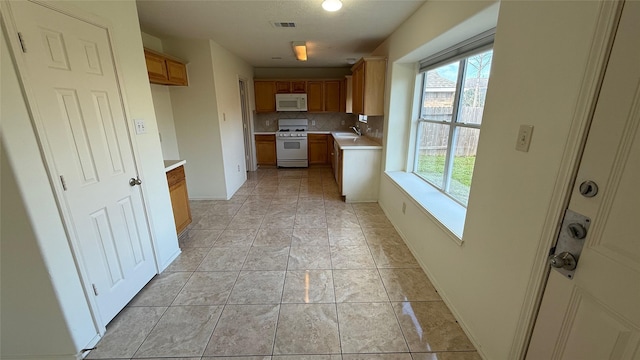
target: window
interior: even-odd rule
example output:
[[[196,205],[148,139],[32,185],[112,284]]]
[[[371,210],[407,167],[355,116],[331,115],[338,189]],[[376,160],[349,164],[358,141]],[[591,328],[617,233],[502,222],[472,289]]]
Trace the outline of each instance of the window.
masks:
[[[425,180],[464,206],[467,206],[481,125],[493,53],[491,49],[487,50],[487,37],[483,36],[483,44],[461,55],[459,51],[453,55],[434,63],[433,59],[426,59],[421,62],[421,74],[419,78],[422,82],[420,108],[416,134],[415,160],[413,173]],[[474,41],[470,41],[466,45],[473,45]]]

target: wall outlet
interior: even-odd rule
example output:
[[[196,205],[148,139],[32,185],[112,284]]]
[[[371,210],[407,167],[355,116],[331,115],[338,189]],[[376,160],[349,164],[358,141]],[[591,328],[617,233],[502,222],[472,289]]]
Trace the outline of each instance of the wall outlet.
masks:
[[[315,126],[316,122],[315,120],[312,120],[311,123],[312,126]]]
[[[533,129],[533,125],[521,125],[518,133],[516,146],[516,150],[524,152],[528,152],[532,136]]]
[[[269,120],[266,120],[266,126],[269,126],[270,122]]]
[[[240,172],[240,166],[238,163],[237,167],[237,171]]]
[[[341,125],[345,125],[345,121],[343,119],[341,122]]]
[[[404,201],[402,204],[402,213],[405,214],[406,212],[406,204]]]
[[[134,119],[135,126],[135,130],[136,134],[145,134],[146,132],[146,128],[144,119]]]

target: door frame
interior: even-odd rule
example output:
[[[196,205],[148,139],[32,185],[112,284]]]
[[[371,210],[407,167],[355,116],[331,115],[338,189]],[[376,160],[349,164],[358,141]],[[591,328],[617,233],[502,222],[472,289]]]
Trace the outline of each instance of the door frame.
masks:
[[[64,196],[64,191],[60,182],[57,178],[53,153],[45,135],[44,124],[36,105],[36,99],[34,90],[36,81],[32,79],[28,70],[25,59],[21,56],[22,52],[18,37],[10,34],[17,34],[18,30],[10,4],[3,1],[0,5],[2,19],[6,27],[10,55],[16,66],[20,85],[23,91],[30,120],[44,164],[50,186],[54,195],[56,205],[74,262],[93,321],[97,333],[103,336],[106,331],[106,323],[102,320],[88,274],[89,273],[84,260],[81,256],[79,242],[71,224],[71,214]],[[141,161],[139,148],[135,138],[135,130],[127,101],[119,58],[114,43],[112,27],[110,22],[74,6],[59,2],[54,4],[40,0],[27,0],[33,3],[98,27],[106,31],[111,50],[113,65],[120,97],[119,101],[124,113],[128,135],[128,141],[132,151],[134,167],[138,175],[144,179],[144,175],[140,165]],[[151,244],[154,265],[157,273],[159,268],[157,259],[155,234],[151,229],[148,199],[145,188],[141,187],[140,191],[146,226]]]
[[[565,211],[568,206],[570,197],[573,190],[581,158],[583,152],[610,54],[625,0],[614,0],[612,1],[601,1],[596,25],[591,44],[585,71],[572,119],[570,124],[569,135],[565,144],[559,170],[551,196],[551,200],[544,220],[542,233],[535,253],[534,262],[527,283],[524,302],[519,315],[517,329],[510,349],[508,359],[525,359],[550,272],[548,261],[549,250],[555,245]]]
[[[255,142],[253,140],[254,128],[251,113],[250,101],[249,82],[246,78],[239,76],[238,79],[238,92],[241,99],[241,110],[243,126],[243,134],[245,146],[245,154],[246,171],[256,171],[257,167],[255,146]],[[244,99],[242,99],[241,84],[244,84]],[[244,126],[247,125],[247,131],[244,133]],[[245,108],[242,107],[243,101],[246,106]],[[247,153],[250,158],[246,158]],[[246,148],[248,143],[248,149]]]

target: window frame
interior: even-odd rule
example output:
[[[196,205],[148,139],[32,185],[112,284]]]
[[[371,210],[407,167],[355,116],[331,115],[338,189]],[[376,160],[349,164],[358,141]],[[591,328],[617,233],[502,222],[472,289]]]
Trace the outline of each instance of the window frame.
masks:
[[[458,114],[460,110],[462,94],[464,87],[464,81],[468,66],[468,59],[472,56],[493,50],[493,40],[491,42],[462,53],[458,52],[453,56],[438,60],[437,62],[431,62],[427,67],[422,64],[429,61],[427,59],[420,61],[420,67],[419,80],[421,84],[420,89],[421,93],[419,99],[416,123],[416,127],[414,143],[413,166],[411,172],[419,178],[429,184],[455,202],[466,208],[468,205],[457,199],[449,193],[451,184],[454,156],[452,156],[457,146],[458,134],[460,128],[468,128],[480,130],[482,124],[467,123],[459,121]],[[458,72],[455,87],[455,92],[452,107],[451,121],[441,120],[431,120],[423,117],[423,109],[426,93],[425,89],[427,77],[427,73],[431,70],[451,64],[453,64],[458,61]],[[418,143],[420,141],[423,131],[423,123],[428,123],[445,125],[449,126],[447,147],[445,156],[445,160],[442,183],[442,187],[432,182],[428,179],[417,172],[420,157],[419,155],[420,147]]]

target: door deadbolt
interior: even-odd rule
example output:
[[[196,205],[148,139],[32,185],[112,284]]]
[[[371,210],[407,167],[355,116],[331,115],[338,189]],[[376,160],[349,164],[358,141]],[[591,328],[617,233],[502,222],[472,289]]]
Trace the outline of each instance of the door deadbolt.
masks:
[[[587,231],[585,227],[581,224],[577,223],[571,223],[567,226],[567,230],[570,236],[575,239],[583,239],[586,237]]]
[[[129,185],[133,187],[133,186],[140,185],[141,185],[142,181],[140,180],[139,176],[135,178],[131,178],[129,181]]]
[[[596,183],[590,180],[589,180],[582,182],[580,185],[579,190],[581,194],[582,195],[586,197],[594,197],[598,192],[598,187]]]

